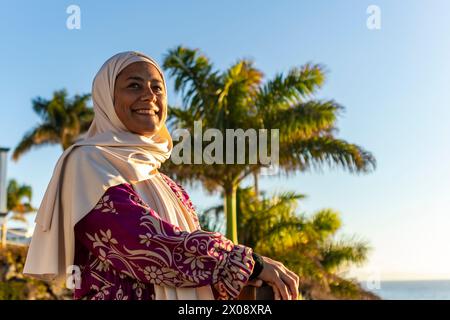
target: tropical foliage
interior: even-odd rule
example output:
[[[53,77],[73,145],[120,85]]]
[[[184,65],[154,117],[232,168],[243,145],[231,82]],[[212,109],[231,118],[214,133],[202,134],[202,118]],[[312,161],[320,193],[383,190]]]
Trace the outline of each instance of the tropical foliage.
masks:
[[[200,121],[203,132],[210,128],[219,130],[225,138],[227,129],[258,130],[278,129],[278,150],[269,138],[267,142],[267,155],[278,151],[279,159],[277,166],[280,173],[288,174],[327,167],[344,169],[352,173],[367,173],[375,168],[376,162],[372,154],[360,146],[338,138],[337,120],[345,108],[335,101],[320,99],[316,96],[326,80],[326,73],[322,65],[309,63],[275,75],[268,80],[250,59],[240,59],[223,71],[216,69],[207,57],[198,50],[179,46],[167,52],[162,65],[173,81],[175,90],[181,97],[181,106],[169,106],[169,128],[185,128],[193,138],[195,122]],[[267,166],[261,158],[259,135],[252,155],[257,155],[257,163],[250,164],[250,154],[246,151],[243,164],[238,164],[237,143],[233,143],[234,158],[232,164],[208,163],[194,164],[195,151],[189,160],[181,165],[166,160],[162,169],[181,183],[199,183],[209,192],[221,191],[225,203],[209,210],[199,217],[205,229],[226,232],[228,238],[251,247],[257,252],[282,262],[301,277],[301,288],[304,297],[312,299],[333,298],[377,298],[362,290],[356,283],[341,276],[349,265],[364,263],[369,249],[367,243],[355,237],[337,238],[342,222],[335,210],[325,209],[308,216],[297,212],[298,201],[305,197],[295,193],[284,193],[269,197],[261,196],[257,188],[258,177]],[[89,128],[93,118],[93,111],[88,105],[90,94],[79,95],[69,98],[66,90],[55,91],[50,100],[39,97],[32,101],[33,110],[42,121],[25,134],[13,152],[13,159],[17,160],[32,148],[50,144],[59,144],[64,151],[83,133]],[[0,298],[65,298],[67,293],[46,283],[21,278],[26,247],[18,247],[0,251]],[[19,220],[31,209],[31,188],[11,180],[8,190],[8,207]],[[255,179],[255,188],[240,188],[241,182],[251,174]],[[220,150],[214,149],[214,155],[228,152],[224,142]],[[182,141],[194,150],[194,140]],[[210,141],[202,141],[202,150],[209,145]],[[246,150],[251,146],[246,142]]]
[[[51,101],[41,97],[34,98],[32,103],[33,111],[40,117],[41,122],[24,135],[22,139],[13,151],[13,159],[17,161],[20,157],[31,149],[35,147],[53,144],[60,144],[64,150],[74,143],[77,137],[88,129],[93,119],[93,111],[87,104],[90,98],[90,94],[76,95],[70,99],[66,90],[62,89],[54,92]]]
[[[20,185],[15,179],[10,179],[7,190],[7,206],[8,212],[12,213],[10,219],[25,222],[27,221],[25,216],[28,213],[34,212],[36,209],[31,205],[32,195],[32,186],[24,184]]]
[[[9,220],[14,220],[22,222],[27,224],[26,215],[27,214],[35,211],[31,204],[32,194],[32,190],[31,186],[24,184],[20,186],[15,179],[11,179],[8,184],[7,191],[7,205],[8,215],[4,219],[2,223],[1,233],[1,246],[4,247],[6,246],[7,224]],[[8,213],[12,213],[11,217]]]
[[[286,173],[314,168],[320,169],[325,165],[343,168],[351,172],[368,172],[375,167],[375,159],[370,153],[359,146],[337,138],[336,120],[344,108],[333,100],[322,100],[315,98],[315,94],[321,87],[326,79],[322,65],[310,64],[291,68],[286,74],[280,73],[263,83],[263,73],[257,69],[252,61],[244,59],[239,60],[223,72],[215,69],[209,59],[198,51],[180,46],[168,51],[163,66],[174,81],[174,90],[182,96],[182,107],[169,106],[169,123],[172,128],[186,128],[194,136],[195,121],[201,121],[204,132],[210,128],[218,129],[225,138],[227,129],[241,129],[245,131],[249,129],[279,129],[279,168]],[[193,182],[200,181],[208,191],[220,190],[224,196],[228,238],[237,241],[236,200],[236,190],[242,180],[251,174],[256,175],[266,166],[260,161],[259,141],[254,153],[258,156],[257,164],[249,164],[249,154],[245,155],[245,164],[237,164],[236,143],[233,164],[194,164],[194,158],[189,159],[191,164],[177,165],[170,161],[165,162],[165,170],[178,180]],[[267,142],[268,151],[276,151],[269,138]],[[190,145],[193,151],[194,140],[182,142]],[[226,142],[221,153],[226,154]],[[210,142],[203,142],[203,147],[207,146]]]
[[[29,277],[25,277],[22,272],[26,257],[28,247],[21,245],[8,245],[6,248],[0,249],[0,300],[42,300],[71,299],[71,292],[65,288],[63,284],[59,283],[58,284],[37,280]]]
[[[298,212],[298,202],[306,196],[290,192],[283,193],[269,197],[257,197],[253,188],[239,188],[237,192],[237,211],[239,238],[239,243],[252,247],[258,253],[282,262],[290,269],[300,276],[300,287],[303,297],[310,299],[337,298],[341,299],[346,298],[377,298],[364,290],[355,282],[344,278],[345,272],[351,265],[359,265],[365,262],[370,248],[367,242],[356,237],[339,238],[335,235],[341,227],[342,222],[338,213],[330,209],[322,209],[310,216]],[[213,231],[219,231],[221,227],[218,216],[222,208],[217,207],[203,212],[200,219],[203,228]]]

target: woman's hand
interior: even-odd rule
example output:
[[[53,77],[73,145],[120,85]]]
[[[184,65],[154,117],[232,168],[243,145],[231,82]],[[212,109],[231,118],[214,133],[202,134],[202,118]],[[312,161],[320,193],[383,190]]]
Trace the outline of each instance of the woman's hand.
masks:
[[[250,280],[245,284],[248,285],[256,287],[261,287],[263,283],[264,282],[260,279],[252,279],[254,280]]]
[[[280,262],[271,259],[267,257],[261,256],[264,261],[264,267],[263,269],[257,278],[265,282],[273,288],[275,300],[297,300],[298,298],[299,277],[293,272],[288,269]]]

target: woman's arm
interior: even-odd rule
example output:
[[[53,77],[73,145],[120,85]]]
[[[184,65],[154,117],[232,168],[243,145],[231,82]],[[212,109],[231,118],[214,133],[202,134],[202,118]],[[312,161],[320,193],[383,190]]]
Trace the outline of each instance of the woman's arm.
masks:
[[[252,273],[255,263],[252,257],[252,249],[242,245],[236,245],[219,233],[199,230],[192,232],[182,231],[177,227],[161,219],[159,215],[142,201],[130,185],[124,184],[109,188],[93,210],[75,226],[76,238],[103,262],[131,277],[147,283],[179,287],[197,287],[212,284],[219,293],[228,295],[229,299],[237,297]]]

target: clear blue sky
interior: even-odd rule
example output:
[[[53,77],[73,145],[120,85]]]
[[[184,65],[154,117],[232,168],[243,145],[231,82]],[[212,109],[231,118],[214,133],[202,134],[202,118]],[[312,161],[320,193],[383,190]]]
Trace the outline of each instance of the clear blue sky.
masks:
[[[218,68],[225,68],[241,57],[252,58],[267,77],[310,61],[325,64],[329,71],[326,85],[317,97],[334,99],[346,107],[346,112],[339,121],[340,137],[363,146],[374,153],[378,162],[377,171],[368,175],[352,175],[340,170],[304,173],[289,177],[264,178],[260,186],[269,192],[292,190],[307,194],[309,199],[301,203],[301,209],[308,213],[328,206],[341,212],[344,223],[344,233],[359,235],[369,240],[374,249],[366,268],[354,271],[360,277],[374,276],[383,279],[411,279],[450,278],[450,164],[450,77],[450,18],[450,1],[367,1],[363,0],[317,1],[229,1],[222,3],[204,0],[188,1],[129,1],[53,1],[27,2],[18,0],[1,7],[0,16],[1,49],[0,54],[1,86],[0,146],[14,147],[26,131],[37,124],[38,118],[31,109],[31,99],[37,96],[49,98],[55,89],[67,88],[70,94],[90,92],[92,79],[101,64],[112,55],[123,50],[137,50],[145,52],[160,61],[166,50],[180,44],[198,48],[208,55]],[[54,146],[33,150],[16,163],[8,162],[8,176],[33,186],[34,193],[33,203],[38,207],[61,149]],[[81,30],[66,29],[67,8],[72,3],[81,7]],[[381,30],[370,30],[366,28],[367,8],[372,3],[381,8]],[[219,196],[207,196],[198,189],[187,187],[194,201],[200,208],[217,203]],[[173,103],[178,99],[171,91],[169,98]]]

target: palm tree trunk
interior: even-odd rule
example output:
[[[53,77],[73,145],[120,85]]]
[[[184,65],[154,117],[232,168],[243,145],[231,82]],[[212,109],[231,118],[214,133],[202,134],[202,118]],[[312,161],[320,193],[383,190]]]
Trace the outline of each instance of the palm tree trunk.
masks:
[[[6,218],[5,220],[1,227],[2,230],[1,245],[2,248],[6,248],[6,244],[7,238],[6,239],[7,233],[7,229]]]
[[[68,136],[63,136],[61,139],[61,144],[63,151],[64,151],[69,148],[72,144],[73,143],[69,140]]]
[[[258,198],[259,195],[259,188],[258,183],[259,173],[258,171],[254,171],[253,174],[254,181],[254,185],[255,193]]]
[[[227,238],[234,242],[232,243],[238,244],[237,229],[236,205],[236,196],[237,186],[233,184],[224,188],[224,206],[225,210],[227,227],[226,234]]]

